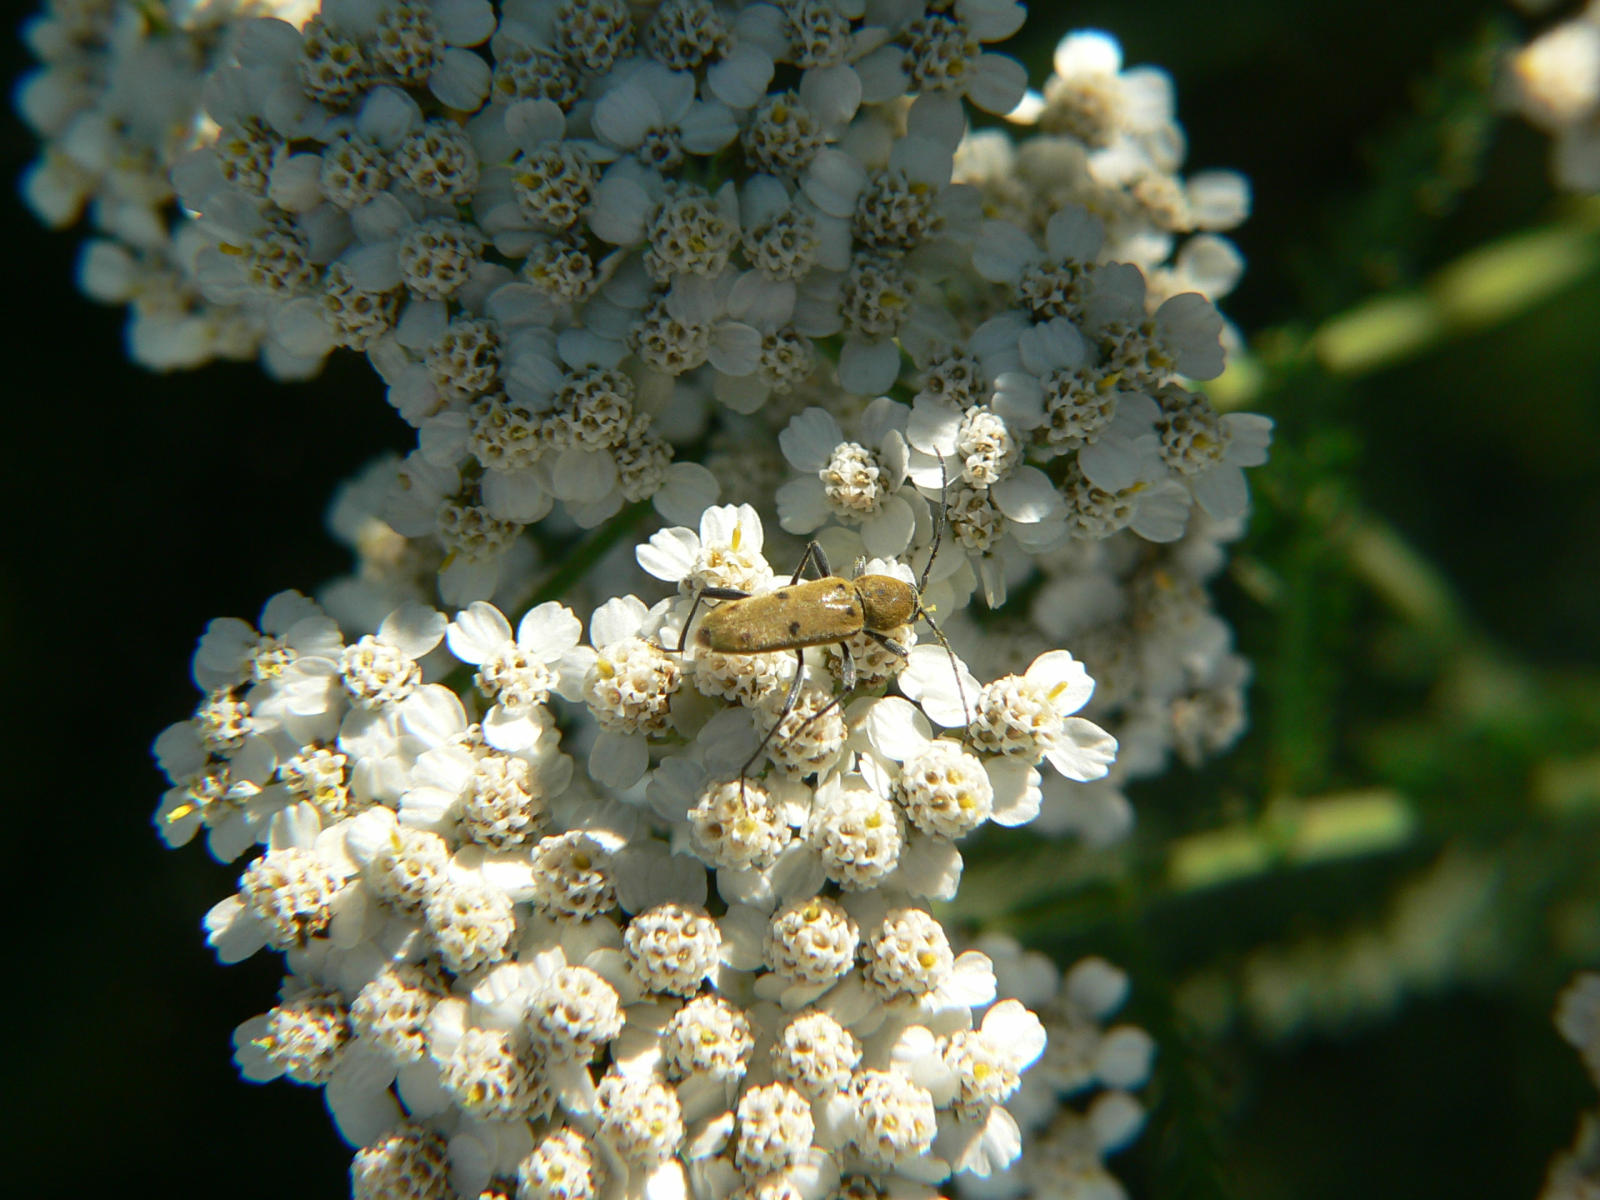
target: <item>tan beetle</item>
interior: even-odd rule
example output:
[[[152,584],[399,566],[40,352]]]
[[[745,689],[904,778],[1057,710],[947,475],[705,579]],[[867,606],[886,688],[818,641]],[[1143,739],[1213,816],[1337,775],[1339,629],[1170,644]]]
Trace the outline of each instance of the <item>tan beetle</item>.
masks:
[[[754,594],[731,588],[706,586],[695,596],[680,632],[676,652],[684,652],[697,608],[704,599],[724,602],[704,617],[694,634],[695,645],[717,652],[736,655],[795,650],[799,664],[777,719],[740,770],[740,784],[796,704],[805,677],[804,648],[839,643],[843,691],[804,723],[809,725],[839,705],[856,687],[856,667],[845,639],[862,633],[904,660],[909,651],[888,636],[888,632],[919,618],[925,621],[949,656],[964,710],[968,709],[959,666],[949,643],[920,600],[942,537],[944,513],[941,505],[927,562],[916,586],[890,575],[872,574],[844,578],[833,574],[820,543],[809,542],[788,584],[770,592]],[[801,582],[808,567],[816,569],[818,578]]]

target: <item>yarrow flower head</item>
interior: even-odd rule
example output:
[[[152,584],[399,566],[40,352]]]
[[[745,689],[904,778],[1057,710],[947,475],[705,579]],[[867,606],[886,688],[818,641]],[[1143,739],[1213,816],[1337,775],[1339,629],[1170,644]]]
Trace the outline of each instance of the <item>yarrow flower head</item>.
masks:
[[[1128,832],[1127,779],[1220,751],[1242,728],[1246,670],[1204,593],[1249,505],[1245,471],[1265,460],[1271,422],[1218,409],[1194,384],[1219,375],[1232,336],[1216,305],[1239,275],[1226,232],[1249,206],[1237,176],[1181,177],[1183,142],[1160,73],[1127,71],[1103,34],[1063,42],[1052,81],[1032,100],[1020,65],[994,49],[1024,17],[1010,0],[919,3],[560,0],[330,0],[305,12],[255,7],[247,16],[54,5],[35,32],[45,72],[18,95],[48,147],[26,190],[43,216],[64,223],[87,203],[99,229],[82,274],[95,296],[132,305],[130,346],[151,367],[256,355],[279,377],[306,378],[343,349],[364,355],[416,443],[345,488],[329,520],[357,567],[320,596],[276,595],[255,623],[214,621],[193,657],[201,699],[154,747],[169,784],[154,821],[174,847],[198,835],[240,874],[204,920],[208,943],[229,963],[272,948],[287,960],[278,1003],[238,1027],[235,1055],[244,1076],[326,1087],[358,1196],[756,1198],[1059,1194],[1137,1132],[1150,1040],[1134,1027],[1099,1028],[1121,998],[1120,974],[1093,959],[1060,978],[1010,946],[963,944],[933,906],[957,897],[966,841],[992,823],[1107,843]],[[969,131],[969,106],[1037,132]]]

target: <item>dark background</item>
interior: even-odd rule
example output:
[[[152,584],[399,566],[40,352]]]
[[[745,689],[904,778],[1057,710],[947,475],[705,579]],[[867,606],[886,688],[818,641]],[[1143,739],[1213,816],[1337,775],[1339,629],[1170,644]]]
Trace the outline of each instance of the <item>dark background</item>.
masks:
[[[280,972],[274,955],[221,969],[203,944],[199,917],[233,888],[234,871],[210,861],[199,844],[167,853],[149,825],[163,782],[147,752],[155,733],[193,708],[188,662],[195,638],[214,615],[253,617],[275,590],[313,587],[347,563],[319,529],[331,488],[383,448],[405,449],[410,439],[364,362],[344,355],[313,384],[273,385],[251,364],[155,378],[121,356],[121,314],[85,302],[71,285],[78,237],[44,231],[7,195],[6,430],[7,561],[0,596],[8,685],[12,986],[9,1055],[14,1194],[44,1198],[156,1182],[171,1196],[341,1195],[347,1158],[313,1089],[242,1084],[229,1059],[233,1025],[271,1005]],[[1600,284],[1592,278],[1513,322],[1366,380],[1341,414],[1358,446],[1349,478],[1455,582],[1477,624],[1529,661],[1554,667],[1599,665],[1600,492],[1594,458],[1600,446]],[[1569,1141],[1578,1106],[1593,1102],[1575,1056],[1548,1027],[1554,971],[1535,1004],[1513,989],[1462,988],[1412,1005],[1389,1023],[1272,1046],[1245,1041],[1219,1049],[1215,1194],[1270,1197],[1532,1197],[1551,1151]],[[1014,51],[1041,65],[1060,30],[1098,25],[1121,37],[1130,63],[1159,63],[1174,75],[1193,168],[1234,166],[1254,183],[1254,216],[1235,236],[1250,266],[1227,311],[1247,331],[1319,316],[1315,256],[1364,188],[1372,145],[1417,99],[1413,87],[1445,47],[1467,45],[1491,19],[1515,24],[1499,5],[1456,0],[1192,3],[1091,1],[1039,6]],[[1494,130],[1481,179],[1430,228],[1417,265],[1425,267],[1560,211],[1546,181],[1543,139],[1513,121]],[[1126,1165],[1136,1195],[1164,1194],[1160,1123]],[[32,152],[27,132],[4,123],[4,176],[14,179]],[[1244,620],[1246,651],[1261,659],[1272,651],[1261,620]],[[7,77],[17,77],[27,58],[10,44]],[[1278,409],[1281,434],[1305,432]]]

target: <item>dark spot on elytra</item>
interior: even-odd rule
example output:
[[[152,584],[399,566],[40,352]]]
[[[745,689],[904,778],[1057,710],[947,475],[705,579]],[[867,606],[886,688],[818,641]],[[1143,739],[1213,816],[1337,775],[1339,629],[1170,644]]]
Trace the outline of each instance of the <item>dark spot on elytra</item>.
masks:
[[[778,599],[787,599],[789,594],[788,589],[780,589],[775,594]]]
[[[792,635],[796,635],[800,632],[801,626],[801,622],[797,621],[791,621],[788,626],[789,633]]]

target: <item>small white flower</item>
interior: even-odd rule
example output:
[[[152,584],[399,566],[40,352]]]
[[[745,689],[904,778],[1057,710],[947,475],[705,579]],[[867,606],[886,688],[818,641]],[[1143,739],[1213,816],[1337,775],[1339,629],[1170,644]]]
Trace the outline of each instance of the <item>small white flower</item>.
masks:
[[[932,737],[929,722],[911,703],[894,696],[872,701],[862,722],[870,747],[885,760],[899,764],[900,774],[894,782],[895,793],[913,824],[926,833],[953,840],[965,836],[988,819],[1006,827],[1026,824],[1038,814],[1041,797],[1038,771],[1018,760],[1001,757],[979,758],[962,749],[958,741]],[[949,661],[940,648],[937,652],[918,656],[918,681],[926,673],[950,675]],[[970,702],[976,702],[980,694],[974,679]],[[930,692],[920,689],[919,695],[926,704]]]
[[[520,620],[514,640],[508,620],[495,607],[480,600],[458,614],[445,631],[450,650],[460,661],[479,667],[474,682],[482,694],[495,702],[483,719],[484,739],[497,749],[513,752],[528,750],[538,740],[547,723],[542,706],[552,690],[575,700],[578,687],[572,655],[581,641],[582,625],[571,609],[552,601],[529,610]]]
[[[683,681],[678,658],[664,650],[653,638],[668,601],[649,611],[637,597],[627,596],[610,600],[595,611],[589,632],[592,649],[581,647],[572,653],[572,668],[584,667],[583,696],[601,727],[589,756],[589,771],[596,780],[620,788],[630,787],[643,776],[649,765],[648,736],[666,730],[671,700]]]
[[[696,100],[696,81],[693,73],[673,71],[660,64],[644,62],[615,77],[596,103],[592,120],[596,138],[617,151],[636,156],[640,162],[665,172],[677,169],[686,154],[709,156],[726,146],[737,135],[738,127],[732,111],[719,101]]]
[[[776,500],[783,529],[796,533],[809,533],[831,519],[858,526],[868,555],[892,559],[906,550],[915,529],[914,509],[901,491],[907,479],[906,408],[882,396],[868,406],[857,424],[858,441],[847,440],[836,419],[823,408],[809,408],[794,418],[779,436],[779,444],[789,464],[805,474],[779,488]]]
[[[1082,665],[1067,651],[1053,651],[1037,657],[1022,676],[1007,676],[984,687],[977,701],[969,735],[976,747],[1033,763],[1043,757],[1065,778],[1083,781],[1103,777],[1116,752],[1116,741],[1090,721],[1071,716],[1087,702],[1095,686]]]
[[[681,595],[694,596],[707,586],[729,588],[752,593],[766,590],[773,578],[773,571],[762,555],[764,535],[759,514],[749,505],[707,507],[699,518],[699,533],[681,526],[665,528],[655,534],[635,552],[640,567],[656,578],[677,584]]]

